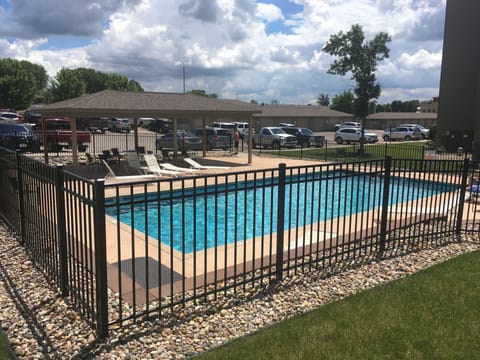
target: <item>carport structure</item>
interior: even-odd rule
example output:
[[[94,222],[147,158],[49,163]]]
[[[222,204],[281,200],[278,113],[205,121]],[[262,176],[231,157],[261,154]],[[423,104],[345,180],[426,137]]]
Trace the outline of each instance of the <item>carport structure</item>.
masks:
[[[205,130],[207,120],[215,120],[227,118],[243,119],[249,123],[248,150],[248,164],[252,164],[252,123],[253,115],[261,112],[261,106],[237,101],[227,101],[214,99],[194,94],[150,92],[135,92],[111,90],[104,90],[99,92],[46,105],[39,110],[42,114],[42,118],[53,117],[71,117],[73,165],[78,164],[78,155],[76,131],[76,118],[110,117],[130,117],[134,119],[135,148],[138,148],[138,138],[137,119],[142,117],[169,118],[173,120],[173,131],[177,131],[177,119],[186,119],[201,118],[203,127]],[[205,133],[204,135],[203,157],[206,155]],[[45,157],[48,162],[48,152],[45,148]],[[174,137],[174,148],[176,148],[176,137]]]

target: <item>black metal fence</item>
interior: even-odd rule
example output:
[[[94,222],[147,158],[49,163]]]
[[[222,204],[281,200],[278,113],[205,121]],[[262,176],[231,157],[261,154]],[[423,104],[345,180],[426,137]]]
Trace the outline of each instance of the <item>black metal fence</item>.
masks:
[[[376,160],[288,167],[282,164],[275,168],[160,179],[140,179],[105,184],[104,180],[90,181],[58,167],[54,167],[5,150],[0,156],[2,190],[0,213],[19,234],[34,261],[57,286],[63,296],[68,296],[87,320],[105,337],[111,324],[126,325],[145,316],[167,316],[198,302],[212,302],[219,297],[232,296],[249,288],[260,288],[298,271],[328,272],[337,267],[382,256],[396,255],[427,246],[436,246],[458,240],[458,235],[465,233],[479,236],[480,224],[477,214],[477,194],[472,192],[468,184],[476,176],[468,158],[460,160],[430,160],[431,166],[425,166],[423,160]]]

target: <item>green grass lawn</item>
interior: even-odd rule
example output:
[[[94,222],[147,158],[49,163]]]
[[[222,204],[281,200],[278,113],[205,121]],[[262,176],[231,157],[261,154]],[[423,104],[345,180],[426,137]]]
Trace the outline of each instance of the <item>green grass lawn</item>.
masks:
[[[199,356],[198,359],[460,359],[476,359],[480,358],[480,263],[480,252],[473,252],[456,258],[400,280],[349,297],[342,301],[331,303],[311,312],[282,322],[258,333],[233,341],[225,346]]]

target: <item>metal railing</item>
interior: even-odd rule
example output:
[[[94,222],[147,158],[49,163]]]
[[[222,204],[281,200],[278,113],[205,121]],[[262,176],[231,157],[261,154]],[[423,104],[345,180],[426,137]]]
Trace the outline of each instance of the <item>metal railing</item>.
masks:
[[[383,256],[393,256],[427,246],[436,246],[458,240],[461,233],[479,236],[480,222],[476,216],[477,204],[467,185],[475,173],[469,160],[430,160],[431,166],[425,166],[425,160],[393,160],[389,157],[377,160],[288,167],[282,164],[275,168],[160,179],[140,179],[126,183],[105,183],[103,179],[92,181],[66,171],[60,166],[54,167],[2,149],[0,156],[2,191],[0,195],[0,214],[20,236],[32,259],[57,286],[63,297],[67,295],[87,320],[97,329],[99,336],[106,336],[112,324],[127,325],[146,316],[167,316],[198,302],[207,303],[252,288],[261,288],[299,271],[330,272],[337,267]]]

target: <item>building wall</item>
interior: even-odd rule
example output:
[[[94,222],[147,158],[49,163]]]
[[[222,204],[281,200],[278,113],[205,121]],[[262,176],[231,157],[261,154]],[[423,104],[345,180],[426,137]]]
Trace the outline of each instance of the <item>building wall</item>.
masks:
[[[438,122],[437,141],[448,149],[453,150],[461,146],[467,149],[471,148],[474,137],[475,125],[480,119],[477,105],[480,101],[480,45],[480,32],[478,28],[478,19],[480,15],[480,1],[466,0],[447,0],[445,29],[440,87],[440,98],[438,110]],[[480,140],[478,130],[474,140]]]

